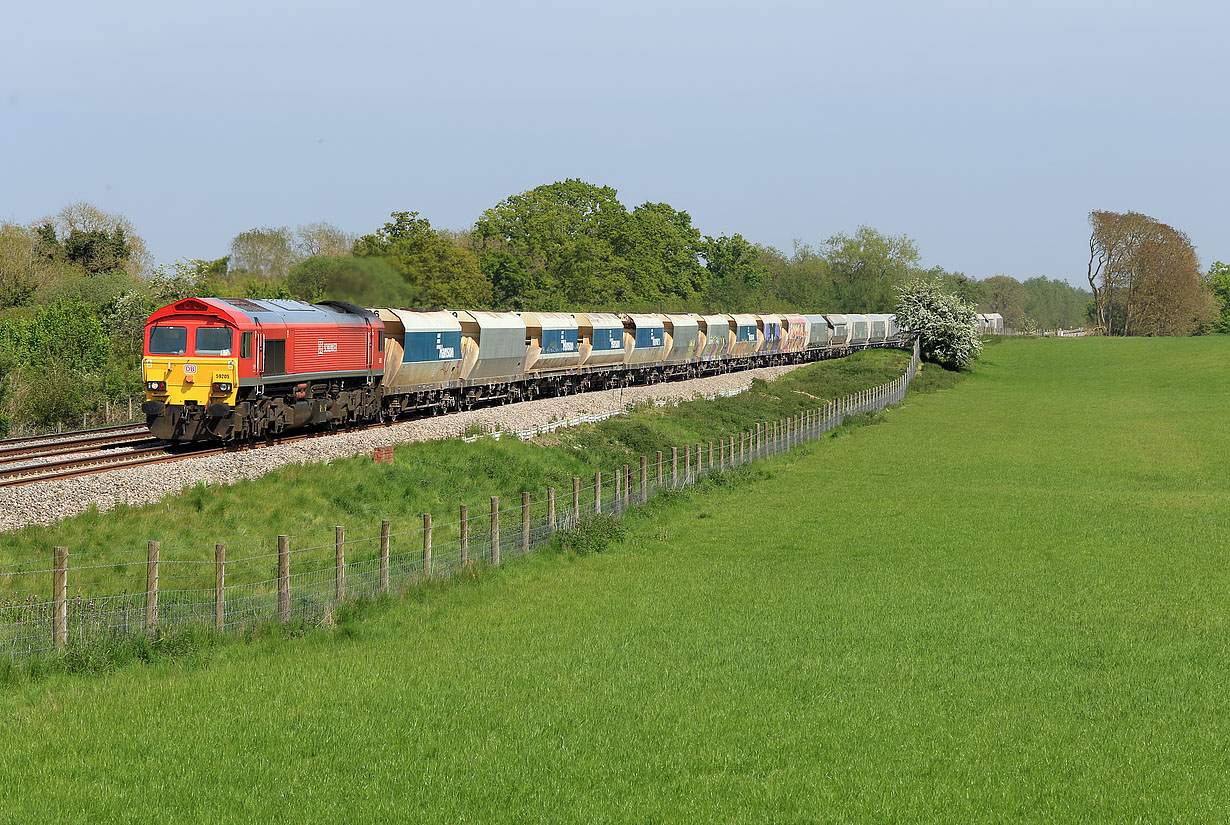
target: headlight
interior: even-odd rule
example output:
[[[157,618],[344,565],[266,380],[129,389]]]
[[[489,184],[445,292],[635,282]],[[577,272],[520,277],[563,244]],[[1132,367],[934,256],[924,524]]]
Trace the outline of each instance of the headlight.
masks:
[[[217,392],[229,393],[232,389],[232,382],[214,382],[212,385],[212,389]]]
[[[147,390],[157,392],[166,390],[166,381],[149,381],[147,384]]]

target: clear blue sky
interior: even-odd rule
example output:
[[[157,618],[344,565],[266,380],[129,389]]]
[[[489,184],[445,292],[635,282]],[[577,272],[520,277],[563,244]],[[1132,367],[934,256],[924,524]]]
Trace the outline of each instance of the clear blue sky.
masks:
[[[1142,210],[1191,234],[1204,263],[1230,259],[1230,67],[1226,58],[1230,15],[1226,3],[1071,2],[620,3],[161,2],[13,3],[0,19],[0,219],[27,222],[81,199],[130,217],[158,260],[222,256],[234,234],[255,226],[329,221],[351,232],[372,231],[394,210],[417,210],[439,227],[462,228],[507,195],[569,176],[614,186],[627,206],[661,200],[688,211],[705,234],[734,233],[788,250],[795,237],[814,243],[862,224],[915,238],[927,263],[975,275],[1053,276],[1083,282],[1090,209]]]

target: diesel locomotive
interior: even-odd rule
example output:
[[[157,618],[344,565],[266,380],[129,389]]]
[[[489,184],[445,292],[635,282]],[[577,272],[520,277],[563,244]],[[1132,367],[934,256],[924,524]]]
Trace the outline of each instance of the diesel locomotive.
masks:
[[[414,411],[447,412],[477,405],[702,376],[729,371],[839,357],[863,348],[905,345],[906,337],[891,315],[666,314],[452,311],[362,307],[349,303],[190,297],[154,312],[146,323],[143,367],[146,395],[142,408],[152,435],[172,442],[217,441],[232,443],[268,438],[286,431],[311,426],[338,428],[396,418]]]

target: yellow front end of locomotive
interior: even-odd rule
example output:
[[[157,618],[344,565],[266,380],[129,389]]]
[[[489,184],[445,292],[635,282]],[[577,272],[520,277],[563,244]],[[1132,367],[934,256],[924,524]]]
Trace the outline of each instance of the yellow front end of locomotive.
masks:
[[[238,393],[238,383],[235,359],[222,358],[148,357],[142,362],[147,401],[160,401],[170,406],[207,406],[218,402],[234,407]]]

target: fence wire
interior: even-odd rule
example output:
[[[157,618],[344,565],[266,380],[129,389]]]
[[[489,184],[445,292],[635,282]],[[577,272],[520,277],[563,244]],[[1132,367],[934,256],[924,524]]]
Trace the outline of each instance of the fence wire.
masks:
[[[493,499],[491,510],[470,509],[463,518],[393,531],[390,526],[347,528],[341,544],[310,534],[267,539],[242,539],[228,544],[249,554],[224,560],[160,558],[160,551],[207,550],[208,545],[140,550],[93,550],[65,555],[63,561],[18,563],[0,568],[0,582],[7,596],[0,599],[0,652],[16,656],[196,625],[233,633],[270,620],[326,621],[339,601],[404,589],[432,579],[473,571],[475,565],[492,567],[549,543],[556,531],[573,529],[579,520],[598,513],[618,518],[665,490],[692,485],[711,475],[776,456],[824,435],[851,416],[879,411],[904,399],[919,363],[917,342],[905,373],[888,383],[850,395],[782,421],[765,422],[719,441],[682,445],[660,455],[646,456],[644,476],[639,461],[600,473],[570,489],[556,489],[553,514],[546,493],[518,501]],[[72,583],[73,572],[109,568],[118,575],[80,586]],[[146,587],[131,593],[133,577],[122,574],[139,565]],[[212,572],[213,587],[180,587],[181,583],[199,583]]]

